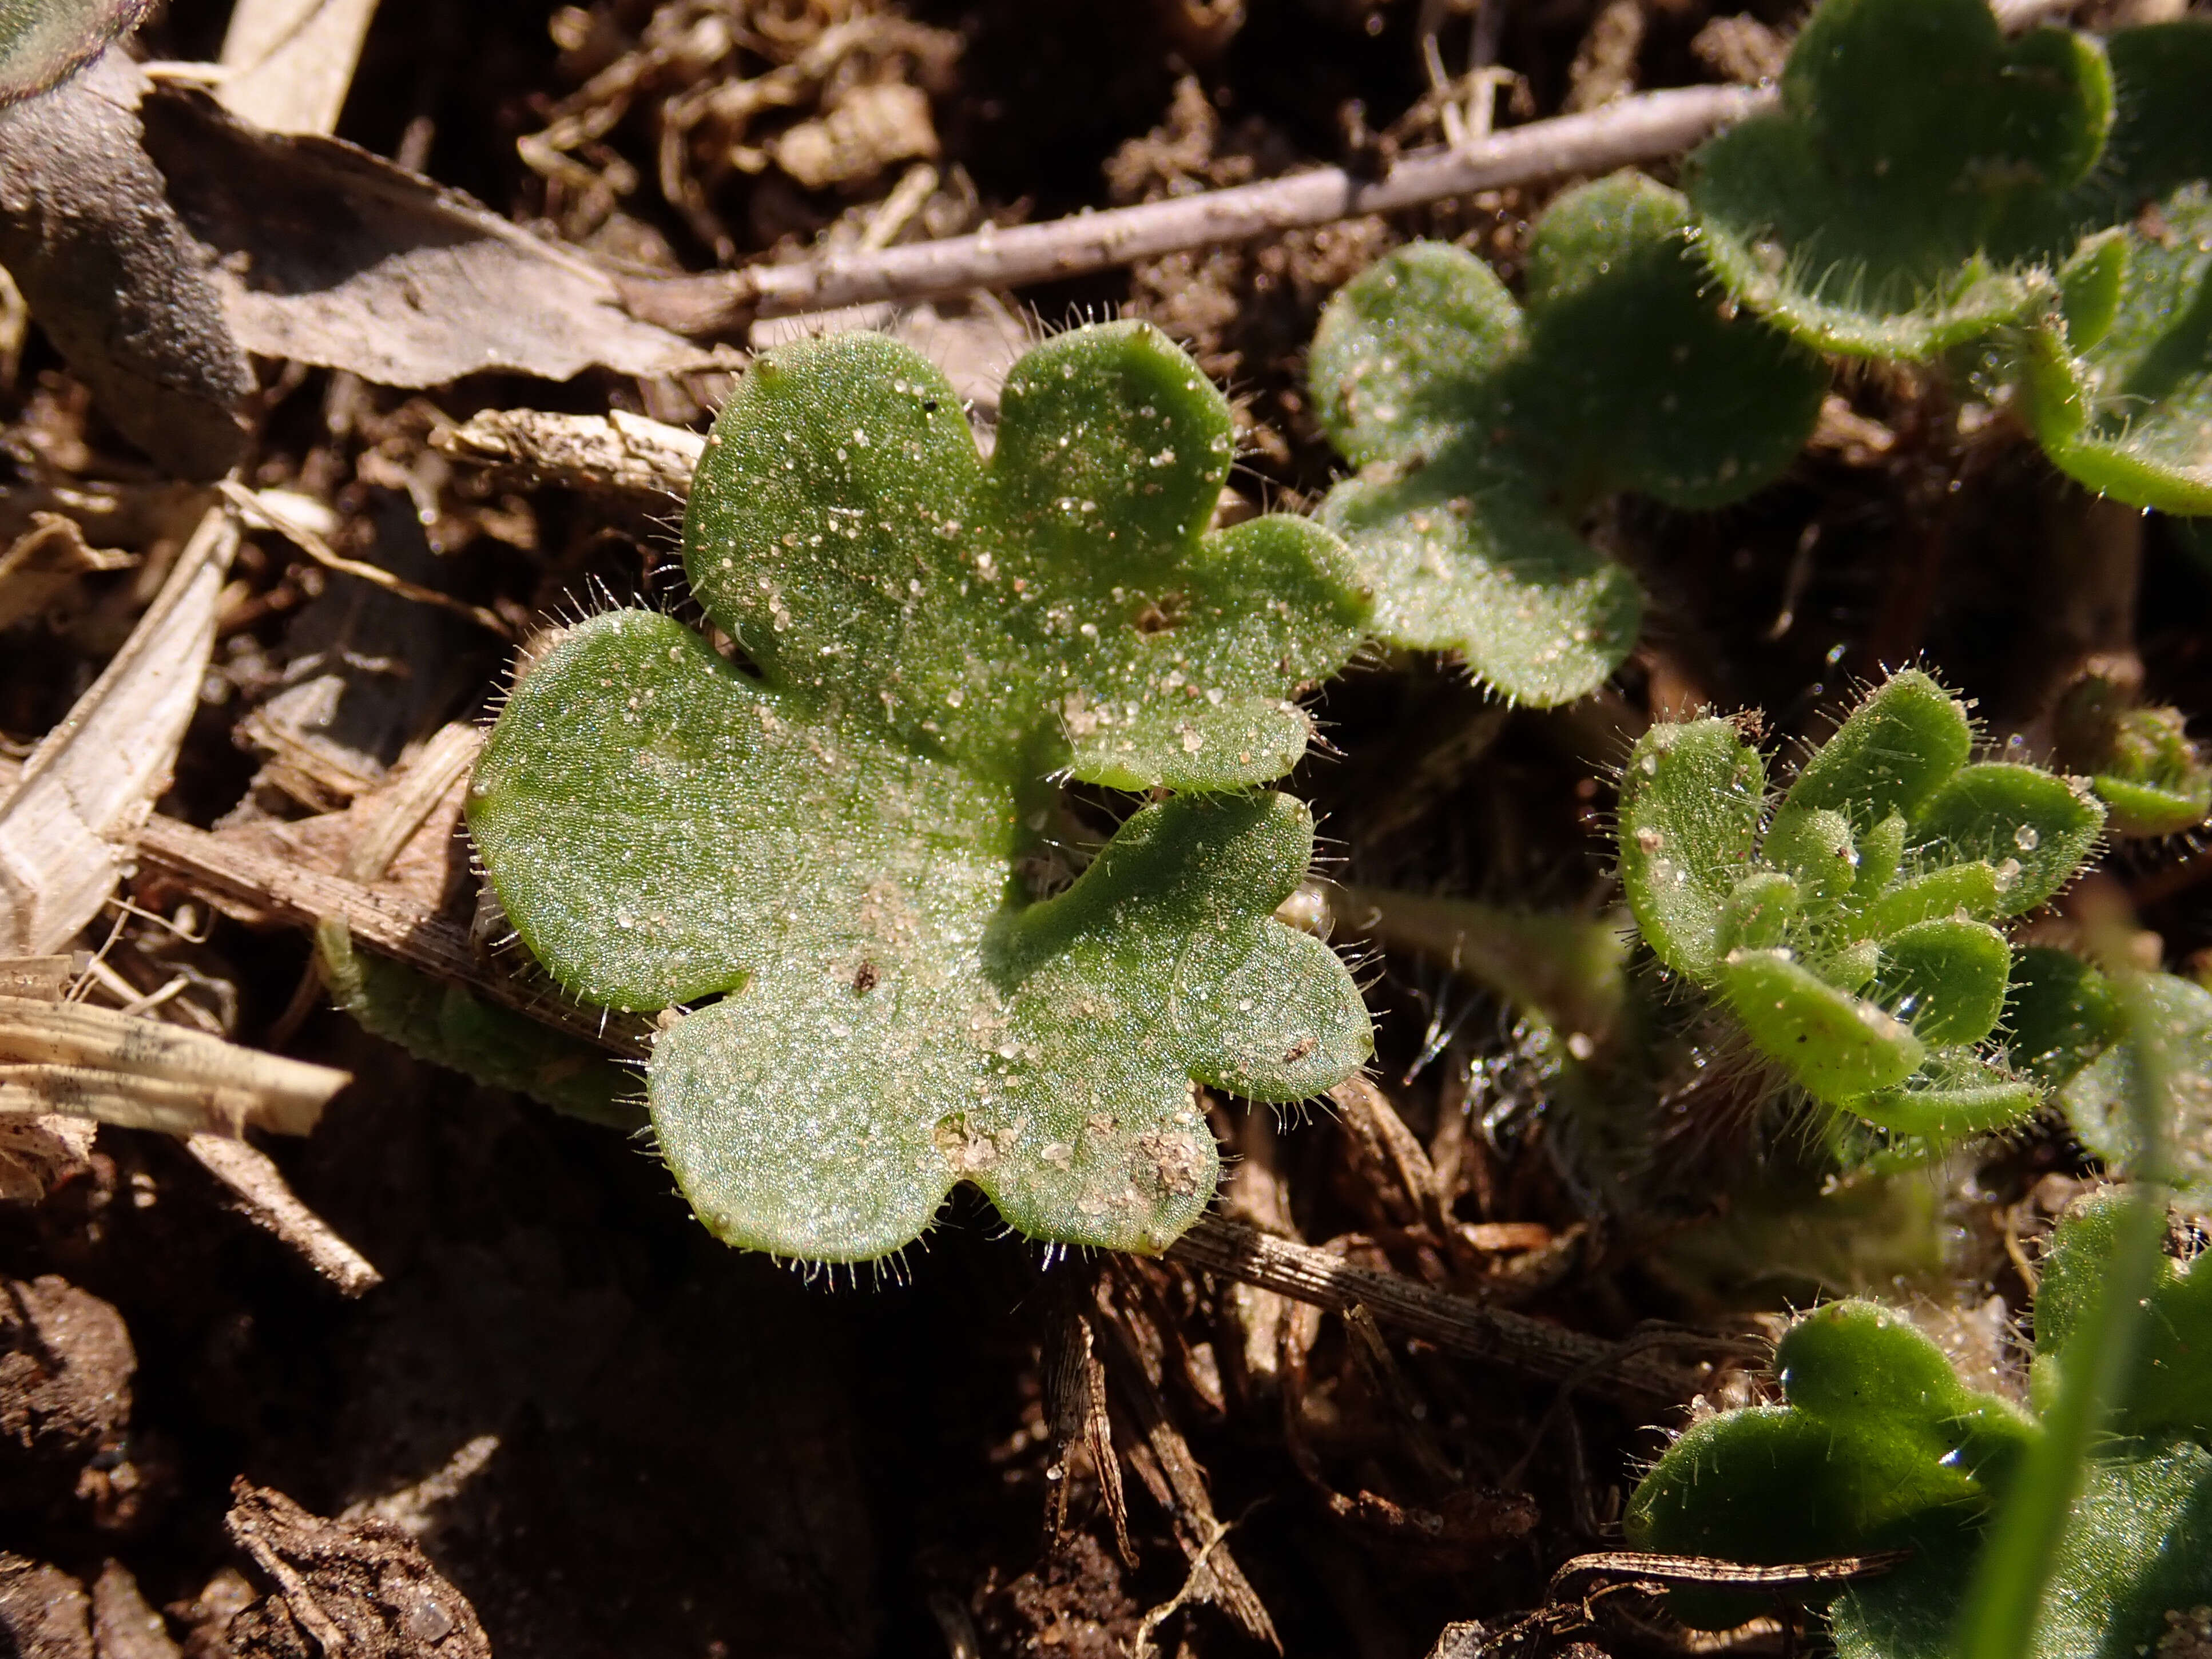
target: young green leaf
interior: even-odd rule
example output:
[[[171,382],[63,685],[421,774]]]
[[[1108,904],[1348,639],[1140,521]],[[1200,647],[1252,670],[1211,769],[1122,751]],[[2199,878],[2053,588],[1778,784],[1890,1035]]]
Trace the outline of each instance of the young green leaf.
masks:
[[[2054,732],[2056,754],[2072,769],[2090,775],[2094,790],[2108,808],[2108,826],[2118,835],[2149,837],[2179,834],[2212,816],[2212,773],[2187,735],[2185,719],[2176,708],[2137,706],[2130,684],[2094,673],[2084,675],[2061,701]]]
[[[1189,360],[1144,325],[1080,329],[1029,354],[1008,380],[994,458],[980,459],[951,386],[920,356],[877,335],[849,334],[763,355],[718,420],[690,496],[684,561],[700,603],[753,666],[733,667],[696,633],[660,616],[617,611],[568,631],[520,684],[480,760],[468,815],[493,884],[527,947],[586,1001],[642,1011],[714,998],[660,1037],[647,1074],[653,1123],[680,1186],[708,1226],[730,1242],[816,1259],[866,1260],[911,1241],[958,1179],[976,1181],[1024,1232],[1114,1248],[1161,1249],[1211,1198],[1217,1158],[1192,1082],[1283,1101],[1331,1087],[1367,1057],[1369,1025],[1346,970],[1325,945],[1271,919],[1306,872],[1313,831],[1301,805],[1243,787],[1280,775],[1306,744],[1298,687],[1339,667],[1365,633],[1368,602],[1341,545],[1318,527],[1273,518],[1207,532],[1232,451],[1228,408]],[[1019,876],[1044,852],[1056,773],[1120,787],[1194,790],[1139,811],[1064,893],[1033,902]]]
[[[2212,188],[2200,179],[2142,208],[2124,228],[2101,237],[2069,264],[2058,319],[2038,331],[2022,354],[2023,407],[2042,447],[2062,470],[2094,490],[2129,504],[2186,514],[2212,514]]]
[[[0,108],[50,89],[86,65],[112,42],[137,27],[150,8],[151,0],[0,0]]]
[[[1731,724],[1717,719],[1656,726],[1639,741],[1623,776],[1620,811],[1621,876],[1638,925],[1660,961],[1705,987],[1724,1005],[1765,1060],[1809,1094],[1897,1133],[1938,1144],[2019,1121],[2039,1098],[1994,1046],[2010,983],[2013,951],[1990,922],[2033,908],[2069,880],[2094,846],[2102,810],[2084,791],[2035,768],[1969,761],[1973,737],[1963,708],[1927,674],[1908,670],[1873,692],[1804,763],[1760,836],[1764,767]]]
[[[1733,294],[1799,337],[1827,352],[1925,359],[2023,315],[2051,284],[2035,264],[2035,236],[2099,158],[2112,121],[2113,82],[2102,52],[2083,35],[2044,27],[2008,42],[1985,0],[1823,0],[1797,37],[1784,70],[1780,107],[1750,119],[1695,151],[1685,168],[1706,258]]]
[[[2147,1025],[2136,1041],[2156,1044],[2160,1053],[2168,1113],[2166,1151],[2179,1196],[2198,1206],[2212,1205],[2212,992],[2191,980],[2158,973],[2145,976],[2139,991]],[[2139,1159],[2130,1115],[2139,1070],[2131,1044],[2116,1042],[2079,1070],[2060,1095],[2069,1121],[2081,1144],[2115,1170],[2131,1169]]]
[[[1728,720],[1710,718],[1687,723],[1656,725],[1638,744],[1624,777],[1620,809],[1620,850],[1623,883],[1639,928],[1662,963],[1695,979],[1710,980],[1729,945],[1722,934],[1723,907],[1757,852],[1765,784],[1765,763]]]
[[[371,1033],[488,1086],[515,1091],[567,1115],[627,1131],[644,1127],[646,1118],[638,1077],[603,1052],[518,1012],[482,1000],[459,987],[441,982],[395,961],[355,949],[345,921],[331,918],[316,930],[316,965],[334,1002]]]
[[[1510,697],[1541,705],[1567,701],[1601,682],[1633,644],[1641,599],[1627,573],[1582,538],[1577,520],[1602,495],[1632,489],[1686,507],[1735,501],[1780,474],[1811,433],[1826,382],[1818,359],[1751,319],[1729,317],[1692,258],[1683,198],[1635,173],[1623,173],[1562,195],[1540,222],[1530,251],[1525,311],[1481,259],[1449,246],[1423,242],[1396,251],[1341,290],[1324,313],[1313,347],[1311,378],[1318,410],[1334,441],[1364,473],[1332,491],[1323,518],[1352,542],[1374,577],[1382,637],[1407,647],[1459,650],[1478,676]]]
[[[2206,766],[2186,734],[2184,718],[2177,708],[2164,707],[2131,709],[2118,718],[2102,769],[2093,775],[2093,787],[2108,808],[2108,822],[2117,834],[2146,837],[2174,835],[2196,827],[2212,814],[2212,767]]]

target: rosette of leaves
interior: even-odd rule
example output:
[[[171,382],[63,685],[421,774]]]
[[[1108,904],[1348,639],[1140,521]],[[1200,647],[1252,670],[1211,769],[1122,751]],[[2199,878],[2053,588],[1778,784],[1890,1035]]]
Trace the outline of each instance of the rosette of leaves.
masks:
[[[106,46],[139,24],[150,7],[150,0],[0,0],[0,108],[52,88],[94,58]]]
[[[1913,1554],[1891,1574],[1829,1595],[1831,1632],[1840,1659],[1948,1659],[1984,1527],[2045,1428],[2040,1419],[2000,1395],[1964,1386],[1940,1350],[1899,1315],[1863,1301],[1823,1307],[1792,1326],[1776,1352],[1784,1402],[1711,1415],[1682,1435],[1642,1481],[1626,1511],[1627,1536],[1635,1547],[1764,1564],[1802,1562],[1902,1547]],[[2212,1272],[2167,1261],[2146,1310],[2130,1388],[2085,1470],[2057,1550],[2031,1652],[2033,1659],[2118,1659],[2151,1650],[2166,1632],[2166,1613],[2212,1600],[2212,1398],[2200,1357],[2212,1340]],[[2113,1252],[2116,1210],[2099,1202],[2069,1215],[2045,1257],[2037,1302],[2033,1400],[2046,1410],[2074,1354],[2069,1343]],[[1743,1593],[1675,1592],[1670,1606],[1688,1624],[1720,1629],[1769,1609]]]
[[[1619,833],[1622,878],[1638,927],[1661,963],[1709,991],[1740,1024],[1757,1053],[1810,1095],[1899,1135],[1947,1139],[2005,1126],[2034,1109],[2039,1091],[1995,1046],[2012,973],[2013,949],[1993,923],[2039,907],[2075,874],[2097,840],[2104,810],[2085,787],[2029,765],[1971,760],[1974,738],[1963,707],[1924,672],[1905,671],[1875,690],[1807,760],[1770,812],[1764,760],[1732,721],[1717,718],[1655,726],[1638,742],[1622,779]]]
[[[1704,255],[1733,295],[1825,352],[1910,359],[1926,359],[2024,316],[2051,290],[2048,240],[2076,207],[2112,128],[2115,100],[2111,66],[2096,42],[2067,29],[2041,27],[2008,41],[1985,0],[1823,0],[1796,39],[1782,73],[1779,104],[1703,145],[1685,165]]]
[[[1193,1081],[1263,1100],[1297,1100],[1342,1081],[1370,1053],[1370,1024],[1351,977],[1328,947],[1271,918],[1307,872],[1313,826],[1302,804],[1251,787],[1286,772],[1307,744],[1297,690],[1339,668],[1365,635],[1370,605],[1342,545],[1315,524],[1273,515],[1208,532],[1233,453],[1228,406],[1189,360],[1150,326],[1117,323],[1066,333],[1023,357],[1005,385],[994,454],[985,463],[945,377],[910,349],[867,332],[797,345],[759,356],[716,422],[689,500],[683,551],[693,594],[741,660],[666,616],[619,610],[568,630],[518,684],[481,757],[467,811],[491,883],[530,952],[586,1002],[640,1012],[705,1003],[666,1023],[647,1067],[652,1125],[680,1187],[706,1225],[728,1242],[815,1260],[870,1260],[912,1241],[959,1179],[981,1185],[1014,1227],[1037,1238],[1156,1250],[1187,1227],[1212,1197],[1218,1163]],[[1054,844],[1060,777],[1165,794],[1129,817],[1061,892],[1035,897],[1028,878],[1073,854]]]
[[[1376,592],[1376,632],[1396,646],[1457,651],[1476,677],[1509,698],[1540,706],[1566,702],[1601,684],[1635,642],[1642,599],[1631,573],[1582,534],[1583,518],[1607,495],[1632,490],[1682,507],[1713,507],[1741,498],[1779,475],[1801,449],[1817,418],[1827,377],[1818,357],[1725,304],[1696,263],[1682,197],[1627,171],[1562,195],[1536,226],[1522,305],[1482,259],[1449,244],[1416,243],[1392,252],[1338,293],[1325,309],[1312,347],[1311,381],[1322,423],[1360,473],[1332,490],[1322,515],[1361,556]]]

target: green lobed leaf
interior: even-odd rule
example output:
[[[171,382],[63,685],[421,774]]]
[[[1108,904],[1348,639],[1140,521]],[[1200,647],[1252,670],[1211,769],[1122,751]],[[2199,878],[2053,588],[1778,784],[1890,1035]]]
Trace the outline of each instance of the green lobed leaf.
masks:
[[[1364,635],[1370,606],[1344,550],[1316,526],[1270,516],[1215,535],[1206,529],[1233,459],[1233,426],[1225,399],[1158,329],[1137,323],[1094,325],[1059,336],[1020,359],[1004,386],[994,459],[981,462],[954,391],[935,366],[885,336],[850,332],[763,355],[721,412],[695,481],[685,520],[685,567],[699,599],[785,697],[820,720],[951,759],[976,775],[1018,780],[1071,765],[1076,775],[1123,787],[1224,787],[1279,777],[1304,750],[1310,724],[1290,698],[1343,664]]]
[[[1626,568],[1590,545],[1534,493],[1528,479],[1496,462],[1479,440],[1462,438],[1408,476],[1350,479],[1334,488],[1321,509],[1320,520],[1354,546],[1375,598],[1375,629],[1379,638],[1408,648],[1458,652],[1474,676],[1513,701],[1543,708],[1569,702],[1601,684],[1632,648],[1642,616],[1642,594]]]
[[[736,640],[753,672],[667,617],[617,611],[570,629],[521,680],[480,759],[468,813],[493,884],[527,947],[571,991],[601,1006],[649,1011],[717,997],[664,1032],[647,1073],[653,1126],[680,1186],[708,1226],[731,1242],[819,1260],[866,1260],[911,1241],[957,1180],[975,1180],[1016,1225],[1044,1238],[1140,1249],[1164,1246],[1211,1198],[1217,1162],[1193,1080],[1275,1100],[1320,1092],[1358,1068],[1370,1039],[1355,987],[1332,951],[1271,919],[1310,861],[1310,818],[1287,798],[1234,789],[1287,769],[1306,742],[1297,686],[1339,666],[1364,634],[1365,599],[1339,544],[1317,527],[1268,519],[1207,533],[1231,448],[1226,406],[1188,359],[1146,326],[1115,324],[1067,334],[1026,356],[1009,379],[994,459],[980,460],[951,389],[926,361],[881,337],[851,334],[763,355],[715,425],[686,516],[686,566],[708,617]],[[1033,902],[1018,873],[1041,852],[1060,772],[1129,787],[1200,790],[1139,811],[1065,893]]]
[[[2087,228],[2111,227],[2130,221],[2146,203],[2155,202],[2190,181],[2212,177],[2212,131],[2203,118],[2203,89],[2212,82],[2212,22],[2201,17],[2118,29],[2104,40],[2113,84],[2113,119],[2106,142],[2095,166],[2069,194],[2055,218],[2051,246],[2063,246],[2063,239]]]
[[[1781,106],[1709,141],[1685,163],[1706,259],[1735,296],[1820,350],[1923,360],[2025,313],[2049,284],[2030,262],[2032,233],[2098,160],[2113,118],[2112,73],[2095,43],[2064,30],[2038,29],[2008,42],[1984,0],[1823,0],[1799,35],[1784,70]]]
[[[1686,200],[1637,172],[1623,172],[1562,196],[1536,224],[1527,266],[1528,351],[1504,375],[1512,426],[1526,433],[1571,501],[1628,489],[1683,507],[1714,507],[1738,501],[1783,474],[1812,434],[1829,380],[1819,356],[1779,331],[1735,316],[1724,292],[1705,275],[1694,253]]]
[[[1903,1546],[1913,1553],[1894,1571],[1844,1589],[1830,1607],[1832,1637],[1841,1659],[1953,1659],[1962,1602],[1994,1504],[2015,1494],[2034,1457],[2050,1446],[2045,1424],[1996,1395],[1965,1389],[1938,1349],[1897,1316],[1866,1302],[1842,1302],[1815,1310],[1785,1334],[1775,1358],[1787,1404],[1722,1412],[1692,1426],[1654,1467],[1631,1498],[1625,1521],[1632,1546],[1752,1562],[1800,1562]],[[2058,1541],[2027,1659],[2126,1659],[2161,1648],[2169,1613],[2212,1601],[2212,1373],[2202,1362],[2212,1338],[2212,1271],[2165,1260],[2151,1294],[2124,1402],[2088,1463]],[[2046,1407],[2114,1265],[2123,1201],[2108,1192],[2069,1211],[2045,1256],[2037,1297],[2034,1397]],[[1669,1601],[1684,1621],[1716,1629],[1765,1610],[1755,1597],[1676,1590]]]
[[[2173,975],[2146,975],[2140,992],[2148,1020],[2139,1040],[2156,1042],[2161,1052],[2170,1117],[2166,1148],[2178,1197],[2197,1208],[2212,1207],[2212,990]],[[2059,1096],[2073,1129],[2083,1146],[2114,1169],[2131,1169],[2138,1153],[2129,1115],[2138,1068],[2130,1044],[2116,1042],[2078,1071]]]
[[[1449,243],[1416,242],[1395,251],[1342,288],[1322,312],[1310,351],[1316,416],[1339,451],[1358,467],[1435,456],[1473,424],[1497,416],[1495,372],[1525,349],[1524,319],[1507,289],[1486,262]]]
[[[2168,1443],[2128,1457],[2091,1462],[2058,1544],[2039,1625],[2023,1659],[2131,1659],[2157,1651],[2171,1632],[2167,1614],[2212,1602],[2212,1453],[2189,1443]],[[1972,1534],[1955,1532],[1929,1541],[1894,1575],[1849,1589],[1832,1605],[1832,1632],[1838,1659],[1955,1659],[1956,1622],[1963,1587],[1974,1564]]]
[[[1759,1564],[1802,1562],[1907,1544],[1925,1549],[1978,1519],[2034,1429],[2007,1401],[1961,1386],[1940,1350],[1893,1311],[1855,1299],[1827,1304],[1795,1323],[1778,1347],[1775,1362],[1787,1404],[1720,1413],[1692,1425],[1668,1450],[1632,1494],[1624,1522],[1631,1547]],[[1676,1591],[1668,1599],[1677,1616],[1700,1628],[1726,1628],[1764,1610],[1758,1598],[1739,1593]]]
[[[1395,251],[1338,293],[1324,313],[1312,349],[1311,383],[1322,422],[1340,449],[1367,474],[1334,490],[1322,516],[1352,542],[1373,574],[1381,635],[1404,647],[1460,649],[1476,674],[1509,696],[1540,704],[1563,702],[1589,690],[1619,664],[1636,636],[1641,599],[1627,573],[1581,537],[1577,517],[1603,494],[1635,489],[1682,506],[1710,507],[1740,499],[1786,468],[1814,428],[1827,379],[1819,359],[1752,319],[1734,317],[1690,256],[1688,216],[1680,196],[1626,171],[1565,193],[1545,213],[1531,244],[1525,316],[1484,261],[1455,247],[1424,242]]]
[[[2144,1437],[2180,1434],[2212,1444],[2212,1273],[2202,1255],[2185,1262],[2162,1256],[2130,1373],[2110,1428],[2116,1434]],[[2033,1392],[2039,1402],[2054,1395],[2076,1334],[2110,1268],[2118,1247],[2121,1211],[2117,1194],[2109,1190],[2080,1200],[2062,1218],[2041,1261],[2037,1297]]]
[[[2200,179],[2146,206],[2123,230],[2100,242],[2072,266],[2066,305],[2057,321],[2039,331],[2021,356],[2022,408],[2041,445],[2061,469],[2091,489],[2126,503],[2186,514],[2212,514],[2212,188]]]
[[[1662,963],[1702,982],[1711,980],[1728,947],[1722,941],[1723,906],[1757,850],[1765,772],[1759,753],[1724,720],[1711,718],[1682,724],[1656,725],[1638,740],[1623,775],[1619,807],[1621,878],[1639,928]]]

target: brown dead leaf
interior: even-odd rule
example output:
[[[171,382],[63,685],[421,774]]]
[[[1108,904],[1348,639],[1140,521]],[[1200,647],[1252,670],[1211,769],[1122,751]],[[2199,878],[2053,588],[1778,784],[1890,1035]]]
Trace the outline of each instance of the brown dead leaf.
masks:
[[[725,359],[634,317],[623,308],[613,279],[586,258],[539,240],[468,198],[336,138],[266,133],[234,118],[203,93],[167,84],[152,88],[143,103],[147,149],[167,180],[169,198],[191,234],[219,262],[213,271],[230,327],[244,348],[262,355],[349,370],[379,384],[410,387],[440,385],[471,374],[504,369],[562,380],[595,364],[627,374],[668,374],[720,366]]]
[[[83,74],[51,93],[0,112],[0,256],[40,324],[118,430],[176,475],[201,480],[221,477],[242,454],[246,437],[236,408],[253,384],[250,367],[226,324],[218,285],[164,196],[162,177],[144,152],[138,103],[144,75],[122,52],[112,49]]]

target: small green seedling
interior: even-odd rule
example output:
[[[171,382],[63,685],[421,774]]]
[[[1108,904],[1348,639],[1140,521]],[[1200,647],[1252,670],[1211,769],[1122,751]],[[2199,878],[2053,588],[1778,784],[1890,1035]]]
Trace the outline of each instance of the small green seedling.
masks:
[[[2137,1047],[2154,1043],[2166,1104],[2165,1157],[2177,1199],[2200,1212],[2212,1212],[2212,992],[2193,981],[2167,974],[2144,975],[2137,992],[2144,1029],[2136,1045],[2110,1040],[2101,1051],[2086,1057],[2061,1090],[2059,1098],[2079,1140],[2112,1170],[2134,1168],[2141,1162],[2131,1109],[2142,1081]],[[2095,986],[2081,999],[2117,1002],[2116,994],[2093,969],[2082,968],[2084,983]]]
[[[1921,1558],[1949,1553],[1950,1535],[1981,1521],[2035,1431],[2031,1419],[2004,1398],[1963,1386],[1940,1350],[1899,1314],[1865,1300],[1831,1303],[1796,1322],[1778,1344],[1774,1362],[1785,1403],[1718,1413],[1694,1425],[1678,1438],[1632,1495],[1625,1523],[1633,1547],[1757,1564],[1802,1562],[1909,1547]],[[1686,1623],[1725,1629],[1767,1609],[1736,1591],[1674,1591],[1669,1606]]]
[[[1865,1302],[1844,1302],[1815,1310],[1785,1334],[1775,1359],[1786,1403],[1716,1413],[1686,1431],[1638,1487],[1626,1520],[1635,1547],[1759,1563],[1801,1562],[1903,1547],[1914,1553],[1895,1573],[1844,1590],[1830,1606],[1832,1638],[1841,1659],[1948,1659],[1983,1528],[2045,1431],[2044,1420],[1998,1395],[1965,1388],[1939,1350],[1899,1315]],[[2212,1404],[2201,1357],[2212,1344],[2212,1271],[2166,1261],[2149,1303],[2124,1401],[2087,1467],[2057,1547],[2031,1659],[2148,1653],[2166,1631],[2166,1613],[2212,1601]],[[2032,1396],[2047,1413],[2067,1368],[2092,1359],[2069,1340],[2111,1265],[2119,1212],[2111,1200],[2089,1202],[2063,1222],[2043,1265]],[[1675,1591],[1670,1604],[1687,1623],[1718,1629],[1768,1610],[1740,1593]]]
[[[1190,360],[1146,325],[1078,329],[1028,353],[1006,381],[994,456],[984,461],[944,374],[904,346],[866,332],[796,345],[758,357],[717,421],[691,491],[683,546],[693,594],[742,661],[668,617],[619,610],[568,630],[519,684],[480,760],[467,811],[491,883],[531,953],[586,1002],[637,1012],[699,1006],[667,1021],[647,1068],[652,1124],[679,1185],[705,1224],[728,1242],[812,1260],[870,1260],[909,1243],[960,1179],[981,1186],[1014,1228],[1039,1239],[1158,1250],[1193,1222],[1213,1194],[1218,1156],[1193,1080],[1261,1100],[1295,1101],[1341,1082],[1369,1055],[1370,1024],[1346,969],[1326,945],[1272,919],[1308,872],[1313,830],[1302,804],[1254,787],[1289,770],[1308,743],[1297,690],[1339,669],[1366,635],[1371,607],[1342,544],[1316,525],[1274,515],[1208,532],[1233,453],[1229,408]],[[1061,778],[1163,794],[1124,823],[1064,890],[1038,897],[1032,883],[1084,850],[1054,844]]]
[[[1822,351],[1917,361],[1972,346],[1979,395],[2014,405],[2056,465],[2090,489],[2128,503],[2185,514],[2212,513],[2212,143],[2202,91],[2212,76],[2212,23],[2194,19],[2119,31],[2106,45],[2062,27],[2039,27],[2008,41],[1984,0],[1823,0],[1794,44],[1782,77],[1780,106],[1707,143],[1685,162],[1703,255],[1731,295]]]
[[[1311,380],[1321,418],[1336,445],[1362,471],[1332,492],[1322,514],[1367,564],[1377,596],[1377,632],[1394,645],[1460,652],[1476,677],[1511,699],[1547,706],[1588,693],[1618,665],[1635,641],[1642,601],[1632,576],[1582,534],[1581,520],[1607,494],[1633,490],[1685,507],[1711,507],[1739,499],[1779,475],[1812,433],[1827,381],[1816,356],[1729,307],[1695,261],[1684,199],[1641,175],[1625,172],[1564,194],[1539,222],[1529,252],[1524,309],[1482,259],[1448,244],[1417,243],[1393,252],[1341,290],[1325,309],[1312,349]]]
[[[2045,27],[2007,41],[1985,0],[1824,0],[1801,32],[1783,70],[1780,105],[1710,142],[1691,156],[1685,172],[1705,256],[1733,294],[1800,337],[1827,352],[1923,360],[2023,316],[2051,289],[2050,272],[2039,260],[2074,191],[2100,160],[2113,121],[2113,82],[2104,52],[2084,35]]]
[[[1924,672],[1905,671],[1872,693],[1806,762],[1769,817],[1765,763],[1733,722],[1717,718],[1654,726],[1636,745],[1623,778],[1619,829],[1622,877],[1638,927],[1661,963],[1712,993],[1741,1024],[1758,1054],[1814,1097],[1901,1135],[1947,1140],[2013,1123],[2035,1108],[2039,1092],[1994,1046],[2010,981],[2014,952],[1994,922],[2039,907],[2077,872],[2098,838],[2104,810],[2085,787],[2027,765],[1970,760],[1974,738],[1964,708]]]
[[[112,42],[137,27],[150,9],[151,0],[0,0],[0,108],[49,90],[82,68]]]
[[[2141,707],[2112,680],[2089,674],[2068,693],[2058,709],[2056,736],[2057,757],[2068,768],[2090,775],[2093,788],[2108,809],[2107,828],[2118,836],[2151,837],[2175,835],[2195,827],[2212,813],[2212,771],[2187,735],[2185,717],[2173,707]]]

